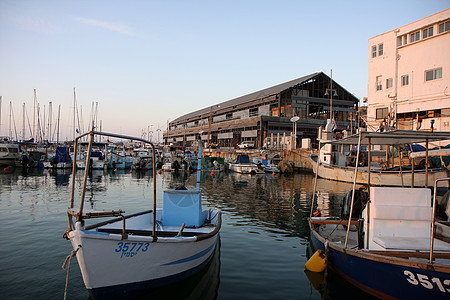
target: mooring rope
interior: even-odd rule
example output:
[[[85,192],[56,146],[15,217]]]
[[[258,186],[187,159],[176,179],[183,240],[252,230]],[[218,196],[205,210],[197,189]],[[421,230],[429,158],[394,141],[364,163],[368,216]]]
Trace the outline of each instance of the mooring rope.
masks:
[[[66,258],[62,266],[62,269],[65,270],[67,269],[66,278],[66,282],[64,294],[64,300],[66,300],[67,294],[68,285],[70,268],[71,260],[73,256],[75,256],[78,251],[82,246],[80,245],[78,245],[77,249],[73,250]]]

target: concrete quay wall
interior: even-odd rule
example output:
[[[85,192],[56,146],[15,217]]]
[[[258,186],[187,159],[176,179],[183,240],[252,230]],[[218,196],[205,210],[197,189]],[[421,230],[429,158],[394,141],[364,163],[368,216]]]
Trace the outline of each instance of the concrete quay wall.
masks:
[[[221,157],[228,159],[235,160],[238,154],[247,154],[252,161],[254,158],[261,159],[271,159],[281,167],[282,167],[282,172],[286,172],[288,173],[293,171],[312,172],[312,167],[308,159],[308,155],[312,153],[318,154],[318,151],[305,149],[287,150],[258,149],[235,149],[223,148],[215,149],[203,148],[203,155],[207,155]]]

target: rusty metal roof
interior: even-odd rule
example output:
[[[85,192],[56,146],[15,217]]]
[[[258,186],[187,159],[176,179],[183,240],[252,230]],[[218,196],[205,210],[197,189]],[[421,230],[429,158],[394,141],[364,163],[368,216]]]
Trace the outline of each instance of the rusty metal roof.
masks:
[[[323,72],[318,72],[305,76],[277,85],[258,91],[236,98],[220,103],[214,105],[213,108],[214,111],[221,109],[227,108],[247,102],[255,100],[264,98],[271,95],[279,93],[292,87],[298,84],[305,82],[314,77],[322,73]],[[171,122],[178,122],[196,116],[203,114],[209,114],[211,107],[207,107],[200,110],[195,111],[182,116],[176,119]]]

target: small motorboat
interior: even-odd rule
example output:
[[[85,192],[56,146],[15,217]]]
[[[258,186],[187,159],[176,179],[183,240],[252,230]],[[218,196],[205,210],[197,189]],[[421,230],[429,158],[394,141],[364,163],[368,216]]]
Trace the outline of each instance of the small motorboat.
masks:
[[[72,176],[72,188],[70,204],[68,211],[68,228],[63,236],[71,242],[73,247],[72,256],[76,256],[80,267],[85,286],[96,297],[111,295],[118,297],[137,293],[179,281],[193,275],[209,262],[215,251],[221,224],[221,212],[216,209],[201,209],[200,172],[197,174],[197,190],[188,190],[184,188],[163,191],[163,208],[156,208],[156,167],[153,165],[153,205],[150,209],[129,215],[119,209],[103,210],[83,208],[88,172],[84,172],[84,180],[79,208],[74,208],[75,176]],[[152,143],[141,138],[91,131],[75,138],[75,153],[79,138],[89,135],[91,140],[87,153],[86,162],[90,160],[91,146],[95,134],[113,138],[128,139],[149,144],[152,148],[153,162],[155,162],[155,149]],[[105,221],[87,225],[88,221],[95,218],[109,218]],[[201,153],[200,147],[198,161],[200,167]],[[76,173],[76,166],[72,172]]]

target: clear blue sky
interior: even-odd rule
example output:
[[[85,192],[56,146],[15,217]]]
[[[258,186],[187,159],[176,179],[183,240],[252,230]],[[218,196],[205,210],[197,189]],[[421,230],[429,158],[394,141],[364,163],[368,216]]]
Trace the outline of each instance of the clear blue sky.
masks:
[[[82,107],[82,116],[86,127],[91,111],[92,102],[98,102],[98,116],[105,131],[139,136],[150,126],[155,133],[158,127],[164,130],[168,119],[172,120],[186,113],[319,71],[329,74],[333,68],[333,79],[361,100],[367,93],[368,39],[449,7],[449,0],[350,1],[212,1],[113,1],[70,1],[0,0],[0,92],[2,103],[0,135],[8,135],[9,129],[10,102],[12,103],[17,133],[22,132],[22,107],[24,102],[31,122],[33,113],[33,90],[37,88],[37,95],[42,115],[51,100],[55,120],[58,105],[61,105],[61,134],[72,138],[73,88],[77,90],[77,101]]]

